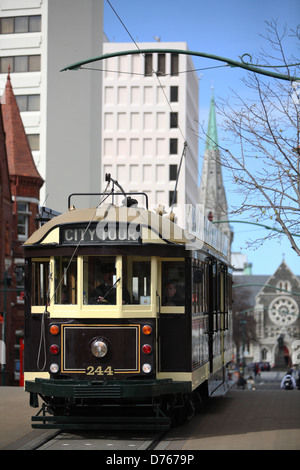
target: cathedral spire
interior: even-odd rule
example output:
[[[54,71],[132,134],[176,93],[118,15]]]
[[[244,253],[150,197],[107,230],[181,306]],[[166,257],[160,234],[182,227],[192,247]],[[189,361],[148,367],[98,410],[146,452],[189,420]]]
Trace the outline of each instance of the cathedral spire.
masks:
[[[204,216],[213,222],[228,220],[228,208],[225,190],[223,182],[222,171],[218,142],[217,122],[216,117],[215,102],[213,92],[212,92],[209,115],[208,125],[203,162],[201,181],[199,191],[199,202]],[[218,228],[228,235],[229,243],[231,243],[232,235],[229,223],[225,222],[220,224]]]
[[[203,206],[203,212],[206,217],[216,221],[226,218],[227,212],[227,204],[224,186],[222,176],[222,169],[220,159],[218,144],[218,137],[217,126],[214,97],[212,92],[210,107],[208,125],[203,163],[200,187],[199,190],[199,201]]]
[[[210,104],[210,108],[208,126],[206,142],[206,150],[210,149],[216,149],[218,146],[218,140],[217,123],[216,118],[215,103],[214,99],[213,90],[212,92]]]

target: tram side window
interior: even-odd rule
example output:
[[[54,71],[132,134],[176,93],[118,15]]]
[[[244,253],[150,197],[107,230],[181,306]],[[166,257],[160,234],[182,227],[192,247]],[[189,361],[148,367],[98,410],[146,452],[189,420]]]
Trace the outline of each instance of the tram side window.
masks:
[[[185,265],[183,261],[162,261],[162,306],[185,306]]]
[[[31,302],[33,306],[46,306],[49,301],[49,259],[42,260],[32,260],[31,279]]]
[[[70,257],[55,257],[55,304],[77,304],[77,258],[75,257],[71,259]]]
[[[219,310],[222,314],[223,313],[227,310],[227,301],[226,303],[227,295],[227,274],[225,270],[220,270],[218,274],[219,288],[218,286],[219,300],[218,298]]]
[[[123,257],[123,264],[122,262],[123,270],[124,282],[128,291],[130,295],[132,304],[147,305],[151,304],[151,261],[150,257],[135,257],[130,256],[126,257]],[[124,294],[124,283],[123,285],[123,296]]]
[[[197,314],[201,312],[201,313],[205,311],[205,296],[206,298],[205,289],[205,270],[202,262],[195,259],[192,263],[193,270],[192,281],[193,279],[192,287],[193,291],[192,292],[192,309],[193,313]]]

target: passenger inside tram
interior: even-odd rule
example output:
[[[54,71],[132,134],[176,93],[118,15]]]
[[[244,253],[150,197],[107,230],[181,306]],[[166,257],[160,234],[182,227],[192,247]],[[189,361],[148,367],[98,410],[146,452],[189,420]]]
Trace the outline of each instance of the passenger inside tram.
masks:
[[[165,284],[165,296],[164,305],[169,306],[180,306],[184,305],[184,299],[177,290],[177,285],[176,280],[171,279],[173,280],[167,280]]]
[[[185,304],[184,294],[185,284],[185,273],[184,262],[180,261],[163,261],[162,264],[162,296],[163,294],[162,303],[163,306],[184,306]]]

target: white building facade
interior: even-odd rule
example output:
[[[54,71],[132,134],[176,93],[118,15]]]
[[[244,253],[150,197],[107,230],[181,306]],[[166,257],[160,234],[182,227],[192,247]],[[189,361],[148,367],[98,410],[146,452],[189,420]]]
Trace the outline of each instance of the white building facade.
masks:
[[[85,192],[100,191],[101,139],[101,76],[88,71],[61,73],[62,68],[74,62],[101,54],[103,30],[103,0],[90,0],[86,3],[79,0],[0,0],[0,90],[2,94],[9,67],[11,74],[11,80],[37,168],[45,182],[41,192],[41,202],[58,211],[66,210],[68,195],[73,192]]]
[[[196,205],[198,201],[198,97],[199,90],[198,79],[190,56],[176,53],[165,53],[163,49],[187,50],[187,43],[138,43],[139,49],[162,49],[161,53],[129,54],[105,59],[101,65],[103,71],[102,174],[109,173],[121,184],[125,191],[144,191],[148,196],[150,206],[164,205],[167,212],[171,209],[177,176],[183,152],[186,147],[186,153],[182,161],[174,202],[173,210],[180,224],[184,226],[184,211],[186,203]],[[129,43],[108,43],[103,43],[103,54],[136,49],[136,45]]]

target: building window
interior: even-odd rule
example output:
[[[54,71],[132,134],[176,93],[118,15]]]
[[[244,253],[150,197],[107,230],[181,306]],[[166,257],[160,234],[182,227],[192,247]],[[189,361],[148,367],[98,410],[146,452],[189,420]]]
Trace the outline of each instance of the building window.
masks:
[[[33,111],[40,111],[40,95],[36,94],[37,95],[20,95],[16,96],[16,99],[18,106],[20,112]]]
[[[178,86],[171,86],[170,89],[170,101],[173,102],[178,102]]]
[[[169,142],[170,146],[169,144],[169,152],[172,156],[173,155],[178,153],[178,139],[176,138],[171,138]]]
[[[30,72],[40,71],[40,61],[41,55],[32,55],[30,56],[22,56],[4,57],[0,58],[0,73],[8,73],[9,69],[11,73],[15,73]]]
[[[151,76],[152,74],[153,68],[152,63],[153,65],[153,57],[151,53],[146,53],[145,56],[145,70],[144,75],[147,76]]]
[[[39,151],[40,149],[40,138],[39,134],[29,134],[27,136],[31,151]]]
[[[28,229],[29,219],[30,211],[29,213],[28,203],[23,202],[19,202],[17,203],[18,213],[18,239],[24,240],[24,239],[28,238]]]
[[[158,56],[158,63],[157,74],[160,75],[165,75],[165,69],[166,61],[166,57],[164,53],[159,53]]]
[[[169,191],[169,206],[172,206],[173,204],[177,204],[177,190],[176,192],[172,191]],[[174,195],[175,192],[175,197]],[[174,197],[174,202],[173,200]]]
[[[0,19],[0,34],[26,33],[29,32],[41,32],[41,15],[32,15],[34,16],[29,16],[9,17]]]
[[[172,53],[171,56],[171,76],[176,76],[178,75],[179,67],[179,54],[177,53]]]
[[[291,290],[291,286],[289,282],[290,281],[280,281],[277,285],[278,288],[285,291],[289,291]]]
[[[171,112],[170,115],[170,128],[177,128],[178,126],[178,113],[176,112]]]
[[[169,180],[172,181],[176,180],[177,176],[177,165],[172,164],[170,165],[169,166]]]

